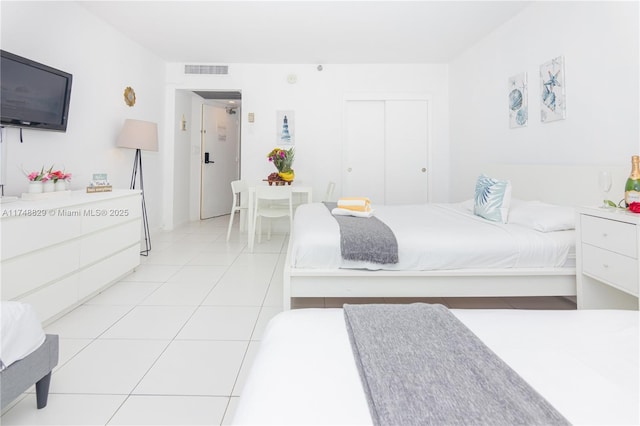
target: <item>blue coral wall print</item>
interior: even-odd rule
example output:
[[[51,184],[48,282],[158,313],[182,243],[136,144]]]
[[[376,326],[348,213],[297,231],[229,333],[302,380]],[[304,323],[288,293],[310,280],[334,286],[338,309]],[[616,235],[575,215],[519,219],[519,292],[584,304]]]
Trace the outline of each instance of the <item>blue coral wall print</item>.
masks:
[[[528,105],[527,82],[527,73],[522,73],[509,78],[508,87],[509,125],[510,123],[510,128],[517,128],[526,126],[528,122]]]
[[[541,122],[547,122],[565,119],[566,115],[565,82],[564,57],[560,56],[545,63],[540,66],[540,80]]]

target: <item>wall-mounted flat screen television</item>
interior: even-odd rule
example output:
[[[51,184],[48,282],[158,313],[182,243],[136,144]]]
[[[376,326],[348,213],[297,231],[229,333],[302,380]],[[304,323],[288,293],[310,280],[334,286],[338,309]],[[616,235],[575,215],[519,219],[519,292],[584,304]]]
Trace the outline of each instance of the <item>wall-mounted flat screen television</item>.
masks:
[[[50,130],[66,131],[68,118],[72,80],[72,74],[68,73],[5,51],[0,49],[0,79],[1,83],[0,104],[1,125]]]

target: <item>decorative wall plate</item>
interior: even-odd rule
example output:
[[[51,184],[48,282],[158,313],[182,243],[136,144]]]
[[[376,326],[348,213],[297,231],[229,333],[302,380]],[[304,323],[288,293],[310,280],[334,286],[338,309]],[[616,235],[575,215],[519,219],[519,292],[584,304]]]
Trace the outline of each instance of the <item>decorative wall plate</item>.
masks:
[[[136,100],[136,96],[134,90],[130,87],[126,87],[124,93],[124,99],[126,104],[131,107],[135,104]]]

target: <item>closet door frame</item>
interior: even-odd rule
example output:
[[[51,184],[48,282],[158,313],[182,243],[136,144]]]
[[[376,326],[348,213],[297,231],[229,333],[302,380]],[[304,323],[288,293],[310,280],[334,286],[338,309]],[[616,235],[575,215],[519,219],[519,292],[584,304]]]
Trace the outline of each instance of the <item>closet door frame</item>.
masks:
[[[347,117],[348,106],[348,101],[423,101],[427,103],[427,145],[426,149],[427,161],[426,171],[427,187],[427,202],[431,202],[432,198],[432,185],[431,172],[433,163],[432,154],[433,126],[432,114],[433,106],[432,96],[426,93],[414,92],[366,92],[350,93],[344,93],[343,100],[342,147],[342,154],[341,175],[343,190],[348,174],[348,150],[346,149],[348,128]]]

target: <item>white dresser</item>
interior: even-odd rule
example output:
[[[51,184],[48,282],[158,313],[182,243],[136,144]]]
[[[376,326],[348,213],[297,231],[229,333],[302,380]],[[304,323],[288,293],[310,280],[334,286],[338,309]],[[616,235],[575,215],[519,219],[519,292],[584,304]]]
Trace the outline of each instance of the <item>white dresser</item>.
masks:
[[[588,208],[578,208],[576,229],[577,233],[577,303],[579,309],[639,309],[640,265],[640,215],[619,209]]]
[[[73,191],[60,197],[27,201],[21,200],[1,205],[0,227],[1,241],[0,263],[2,280],[0,286],[2,300],[14,300],[32,304],[44,324],[49,323],[125,275],[129,274],[140,262],[141,216],[140,190],[114,190],[113,192],[88,194],[83,191]]]

